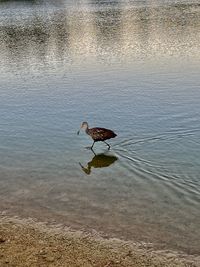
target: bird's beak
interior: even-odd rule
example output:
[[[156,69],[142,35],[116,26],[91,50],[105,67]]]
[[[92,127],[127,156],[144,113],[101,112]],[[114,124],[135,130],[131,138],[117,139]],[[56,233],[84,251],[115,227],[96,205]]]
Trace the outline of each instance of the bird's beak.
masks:
[[[77,135],[79,135],[80,131],[81,130],[78,130]]]

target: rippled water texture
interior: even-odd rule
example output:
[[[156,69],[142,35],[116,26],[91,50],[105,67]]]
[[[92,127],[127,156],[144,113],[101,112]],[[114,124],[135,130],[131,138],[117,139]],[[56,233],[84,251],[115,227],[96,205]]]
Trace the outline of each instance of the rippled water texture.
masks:
[[[152,242],[160,246],[184,250],[190,253],[199,253],[200,241],[200,119],[200,6],[197,1],[67,1],[1,1],[0,6],[0,170],[0,208],[14,214],[67,224],[80,228],[95,229],[113,236],[135,240]],[[82,132],[79,136],[75,135],[82,121],[88,121],[90,126],[106,127],[115,130],[118,136],[110,142],[112,148],[109,153],[104,143],[95,143],[95,153],[85,148],[92,144],[92,140]]]

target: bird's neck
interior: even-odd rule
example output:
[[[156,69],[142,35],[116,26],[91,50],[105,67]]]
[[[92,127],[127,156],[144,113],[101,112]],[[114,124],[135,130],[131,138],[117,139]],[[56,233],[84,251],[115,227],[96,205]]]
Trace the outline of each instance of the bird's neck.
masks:
[[[88,124],[85,130],[86,134],[89,134],[89,129]]]

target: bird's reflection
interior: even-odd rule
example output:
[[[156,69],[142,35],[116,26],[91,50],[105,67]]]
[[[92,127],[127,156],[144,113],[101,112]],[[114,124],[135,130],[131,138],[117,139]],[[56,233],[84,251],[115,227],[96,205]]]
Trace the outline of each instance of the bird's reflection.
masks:
[[[91,169],[94,168],[101,168],[108,167],[114,163],[118,158],[116,156],[112,155],[107,155],[103,153],[99,154],[95,154],[93,151],[94,155],[94,156],[91,161],[88,162],[86,167],[85,167],[80,163],[79,163],[82,169],[85,173],[89,175],[91,173]]]

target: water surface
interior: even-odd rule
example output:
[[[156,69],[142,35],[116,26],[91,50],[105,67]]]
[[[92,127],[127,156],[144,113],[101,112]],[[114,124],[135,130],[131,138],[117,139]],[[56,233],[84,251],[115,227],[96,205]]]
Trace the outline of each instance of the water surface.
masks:
[[[199,120],[200,110],[200,5],[197,1],[71,1],[5,1],[0,4],[0,133],[0,208],[14,214],[58,222],[80,228],[94,229],[109,235],[133,240],[152,242],[158,246],[183,250],[189,253],[199,253],[200,243],[199,225],[200,221],[200,124]],[[90,126],[100,126],[113,129],[119,135],[110,142],[112,148],[109,153],[104,143],[95,144],[95,153],[85,148],[93,143],[85,134],[75,135],[82,121],[88,121]]]

